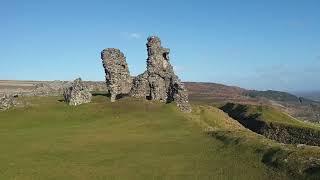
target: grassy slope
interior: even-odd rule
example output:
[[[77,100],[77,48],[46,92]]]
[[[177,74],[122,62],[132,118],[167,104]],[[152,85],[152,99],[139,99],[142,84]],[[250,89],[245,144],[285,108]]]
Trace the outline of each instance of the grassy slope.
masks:
[[[305,122],[299,120],[281,111],[269,106],[253,105],[239,105],[241,104],[235,106],[236,109],[239,106],[245,106],[246,110],[245,114],[248,116],[251,115],[256,114],[260,114],[260,119],[267,122],[276,123],[287,125],[292,125],[290,126],[305,128],[309,128],[317,130],[320,130],[320,127],[317,125],[313,123]]]
[[[267,119],[273,122],[283,123],[286,124],[294,126],[302,127],[311,128],[315,129],[320,130],[320,127],[316,124],[308,122],[304,122],[293,117],[281,111],[275,109],[271,107],[264,106],[261,111],[262,111],[262,115],[263,119]]]
[[[245,147],[261,155],[261,162],[279,171],[287,172],[288,174],[292,175],[292,179],[320,179],[320,148],[315,146],[305,146],[298,148],[294,145],[287,145],[270,140],[249,130],[244,128],[237,122],[229,117],[222,111],[214,107],[202,106],[202,107],[194,109],[200,116],[200,120],[208,126],[211,127],[210,133],[214,138],[219,139],[229,147],[236,148]]]
[[[54,97],[47,97],[28,99],[31,104],[28,108],[12,110],[0,113],[0,179],[104,179],[112,177],[118,179],[215,179],[289,179],[284,173],[271,170],[262,162],[262,154],[257,152],[256,146],[236,143],[227,143],[219,138],[213,138],[204,133],[197,122],[212,125],[219,129],[225,129],[220,133],[232,133],[227,130],[238,126],[228,121],[230,125],[225,121],[226,116],[216,109],[219,113],[208,111],[203,112],[197,110],[191,115],[180,114],[173,105],[166,105],[129,99],[124,99],[112,104],[106,101],[104,96],[94,97],[93,103],[74,107],[69,107]]]

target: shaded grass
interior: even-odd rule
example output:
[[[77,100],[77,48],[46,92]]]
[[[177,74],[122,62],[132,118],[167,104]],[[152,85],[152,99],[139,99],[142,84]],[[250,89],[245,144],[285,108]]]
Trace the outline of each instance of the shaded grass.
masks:
[[[295,145],[287,145],[273,141],[255,133],[241,126],[239,122],[228,117],[226,113],[216,108],[207,106],[201,106],[197,108],[194,107],[201,121],[212,128],[209,128],[208,134],[224,143],[227,147],[239,149],[247,148],[249,152],[255,151],[255,153],[259,154],[261,162],[276,171],[287,172],[291,176],[290,179],[320,179],[320,148],[313,146],[303,146],[299,148]]]
[[[253,119],[270,123],[282,124],[286,126],[290,126],[299,128],[303,128],[312,129],[318,131],[320,131],[320,127],[319,125],[308,122],[304,122],[293,117],[282,111],[281,111],[269,106],[260,105],[238,104],[230,103],[228,103],[221,106],[220,105],[220,109],[224,110],[224,111],[232,114],[229,114],[237,119],[244,119],[242,118],[249,119],[247,120]]]
[[[285,173],[269,169],[261,160],[261,155],[256,153],[256,149],[245,145],[226,144],[217,138],[213,138],[204,133],[196,121],[190,121],[190,117],[198,116],[197,112],[191,115],[186,115],[177,111],[175,106],[146,101],[125,98],[113,103],[106,102],[106,97],[97,95],[93,98],[93,102],[76,107],[71,107],[62,102],[59,97],[36,97],[23,99],[30,102],[28,106],[0,113],[0,179],[127,179],[255,179],[288,179]],[[223,122],[225,117],[213,114],[207,117],[208,121],[216,118],[216,126],[220,117]],[[231,122],[230,127],[234,126]]]

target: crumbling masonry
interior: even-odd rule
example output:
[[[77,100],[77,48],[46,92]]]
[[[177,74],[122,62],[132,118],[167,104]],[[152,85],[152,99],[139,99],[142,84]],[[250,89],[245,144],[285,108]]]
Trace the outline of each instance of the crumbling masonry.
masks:
[[[133,97],[144,98],[151,100],[156,100],[167,103],[175,101],[182,112],[191,112],[191,107],[188,101],[188,96],[187,91],[180,79],[176,76],[170,63],[169,52],[171,51],[167,48],[162,47],[160,38],[153,36],[148,38],[147,45],[148,58],[147,59],[147,70],[143,73],[137,76],[132,79],[123,53],[117,49],[109,48],[102,51],[101,56],[106,76],[106,83],[111,96],[111,101],[115,101],[116,96],[120,94],[128,94]]]
[[[82,78],[75,79],[71,86],[65,89],[63,94],[64,96],[65,102],[72,106],[76,106],[82,104],[91,102],[92,96],[88,88],[81,79]]]
[[[104,49],[101,54],[101,57],[103,65],[105,72],[105,77],[108,90],[111,96],[111,100],[113,103],[116,99],[116,96],[119,95],[124,94],[128,94],[130,91],[132,84],[132,78],[129,71],[125,56],[124,55],[119,49],[111,48],[107,48],[109,49]]]

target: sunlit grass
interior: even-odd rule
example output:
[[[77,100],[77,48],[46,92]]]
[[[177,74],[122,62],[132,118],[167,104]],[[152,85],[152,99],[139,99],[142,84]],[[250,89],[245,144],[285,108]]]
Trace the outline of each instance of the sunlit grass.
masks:
[[[255,179],[283,179],[287,178],[284,173],[271,170],[261,161],[261,155],[252,148],[245,146],[227,146],[223,141],[207,135],[200,126],[185,115],[177,111],[175,106],[133,99],[123,99],[115,103],[111,103],[102,96],[96,96],[92,103],[86,104],[76,107],[69,107],[64,102],[59,102],[57,97],[39,97],[23,99],[29,104],[24,108],[20,108],[0,113],[0,179],[126,179]]]

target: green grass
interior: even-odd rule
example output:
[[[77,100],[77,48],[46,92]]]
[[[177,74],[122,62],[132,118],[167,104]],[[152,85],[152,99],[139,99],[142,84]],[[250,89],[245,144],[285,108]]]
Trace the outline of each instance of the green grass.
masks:
[[[59,101],[59,97],[36,97],[23,99],[29,104],[24,108],[19,108],[0,113],[0,179],[26,180],[31,179],[68,179],[152,179],[251,179],[255,180],[262,179],[289,179],[285,172],[270,168],[263,161],[263,154],[257,151],[257,147],[247,144],[227,143],[217,136],[213,137],[204,132],[201,126],[208,124],[215,126],[224,133],[237,126],[232,123],[228,126],[221,125],[226,122],[226,116],[218,113],[211,112],[206,115],[197,110],[191,115],[183,114],[177,111],[175,106],[133,99],[123,99],[114,103],[110,103],[102,96],[96,96],[91,103],[75,107],[70,107]]]
[[[200,119],[202,126],[207,126],[212,137],[221,140],[227,147],[239,149],[246,148],[251,152],[253,151],[260,154],[261,160],[264,164],[278,171],[286,172],[291,175],[291,179],[320,179],[320,148],[315,146],[303,146],[301,149],[294,145],[278,143],[272,140],[268,139],[261,135],[259,135],[245,128],[221,110],[210,106],[201,106],[193,109],[195,110],[194,114],[198,114],[199,117],[194,119]],[[243,153],[240,149],[238,153]]]
[[[267,120],[271,122],[275,122],[282,123],[295,126],[302,127],[310,128],[320,130],[320,126],[316,124],[299,120],[293,117],[288,114],[276,109],[272,108],[273,107],[263,106],[264,107],[259,106],[261,107],[256,107],[261,113],[262,114],[262,118]]]
[[[320,130],[320,126],[312,123],[306,122],[304,122],[295,118],[284,112],[276,109],[272,107],[263,105],[236,105],[235,109],[238,106],[244,106],[246,107],[246,111],[245,113],[247,116],[255,114],[259,114],[260,119],[269,123],[277,123],[298,127],[315,129],[316,130]]]

